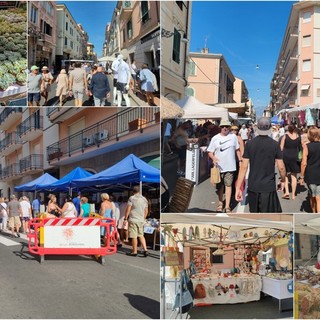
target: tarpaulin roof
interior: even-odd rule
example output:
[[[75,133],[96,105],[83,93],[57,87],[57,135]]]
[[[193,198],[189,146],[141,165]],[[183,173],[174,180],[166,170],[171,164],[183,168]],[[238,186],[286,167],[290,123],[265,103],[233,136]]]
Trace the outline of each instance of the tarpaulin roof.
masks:
[[[189,119],[212,119],[216,118],[226,120],[228,120],[228,110],[223,108],[221,108],[214,106],[207,105],[196,99],[196,98],[192,96],[188,96],[183,99],[175,102],[178,105],[183,109],[184,113],[182,117],[180,118]]]
[[[76,188],[77,186],[75,182],[74,184],[74,180],[79,179],[87,178],[93,174],[79,167],[77,167],[67,174],[62,178],[54,183],[48,184],[39,185],[39,189],[45,190],[56,191],[66,191],[71,189],[69,188]]]
[[[44,174],[36,179],[25,184],[15,187],[14,190],[18,192],[21,191],[27,191],[25,192],[32,191],[36,191],[40,190],[39,186],[42,185],[46,184],[49,185],[59,180],[55,178],[54,177],[47,173]]]
[[[129,182],[137,183],[141,182],[160,183],[160,170],[157,169],[143,161],[134,155],[132,153],[119,162],[112,166],[102,171],[87,178],[76,180],[73,181],[78,187],[97,186],[102,185],[124,183],[131,183]]]

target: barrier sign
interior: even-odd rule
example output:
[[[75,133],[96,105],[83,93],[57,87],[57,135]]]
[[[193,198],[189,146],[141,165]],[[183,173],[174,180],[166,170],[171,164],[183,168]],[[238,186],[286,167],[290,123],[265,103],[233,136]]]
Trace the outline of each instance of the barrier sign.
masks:
[[[185,174],[186,179],[188,179],[195,182],[196,184],[196,186],[199,182],[199,152],[200,152],[199,148],[192,148],[190,149],[191,150],[187,149],[186,160],[186,176]]]

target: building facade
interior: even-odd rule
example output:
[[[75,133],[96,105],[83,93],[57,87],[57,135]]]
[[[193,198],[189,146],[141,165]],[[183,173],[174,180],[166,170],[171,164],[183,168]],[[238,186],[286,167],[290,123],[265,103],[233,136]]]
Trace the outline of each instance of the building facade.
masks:
[[[1,108],[0,113],[0,126],[1,134],[0,145],[1,167],[0,173],[1,181],[0,187],[1,195],[7,197],[14,192],[14,187],[33,180],[46,172],[59,179],[76,167],[79,166],[93,173],[99,172],[118,162],[131,153],[141,158],[155,158],[159,156],[160,144],[159,138],[160,120],[158,108],[125,108],[119,112],[114,108],[103,108],[98,112],[93,112],[92,107],[74,108],[53,108]],[[27,193],[28,197],[33,197],[33,193]]]
[[[65,4],[56,4],[57,24],[57,35],[56,58],[56,64],[58,69],[61,70],[62,60],[75,59],[83,59],[87,51],[83,52],[84,47],[86,51],[86,47],[84,44],[84,35],[82,31],[79,27],[72,15]]]
[[[202,52],[191,52],[189,55],[189,60],[190,70],[188,80],[188,95],[192,95],[202,102],[209,105],[214,105],[220,103],[234,103],[234,86],[235,78],[224,57],[222,54],[212,54],[208,52],[208,49],[203,49]]]
[[[56,16],[56,1],[28,1],[28,65],[29,69],[32,65],[36,65],[40,67],[45,66],[49,67],[55,64],[56,32],[57,23]]]
[[[302,1],[293,4],[276,65],[276,70],[270,85],[271,91],[271,100],[269,110],[271,115],[279,113],[281,110],[290,109],[294,107],[303,107],[320,102],[320,68],[318,67],[320,64],[320,1]]]
[[[165,1],[161,3],[161,47],[167,50],[161,50],[161,94],[171,100],[175,101],[184,98],[188,84],[188,71],[189,65],[188,63],[189,47],[188,39],[190,39],[191,16],[192,10],[192,1]]]

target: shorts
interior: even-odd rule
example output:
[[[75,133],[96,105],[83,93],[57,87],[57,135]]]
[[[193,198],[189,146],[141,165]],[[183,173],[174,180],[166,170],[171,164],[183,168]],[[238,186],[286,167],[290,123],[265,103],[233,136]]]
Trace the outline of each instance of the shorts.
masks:
[[[128,92],[129,91],[125,88],[127,84],[125,83],[121,83],[117,82],[116,87],[117,87],[117,91],[121,91],[123,94],[127,94]]]
[[[308,186],[309,192],[312,197],[315,197],[320,196],[320,185],[313,184],[309,184]]]
[[[30,217],[22,217],[22,220],[27,222],[28,221],[30,220]]]
[[[83,100],[84,93],[84,89],[79,90],[77,89],[76,89],[72,91],[74,98],[79,100]]]
[[[220,189],[222,186],[231,187],[234,179],[234,172],[223,172],[225,173],[220,173],[221,181],[218,185],[217,183],[217,189]]]
[[[32,101],[39,102],[41,98],[40,92],[36,92],[38,93],[28,93],[28,102],[34,102]]]
[[[117,79],[114,78],[113,81],[113,87],[116,88],[117,86]]]
[[[19,216],[12,216],[14,217],[10,217],[9,220],[9,228],[13,228],[15,227],[19,228],[21,227],[21,223],[20,218]]]
[[[133,223],[129,221],[129,225],[128,230],[129,234],[129,238],[134,238],[134,239],[138,237],[144,236],[144,224],[143,222],[139,223]]]

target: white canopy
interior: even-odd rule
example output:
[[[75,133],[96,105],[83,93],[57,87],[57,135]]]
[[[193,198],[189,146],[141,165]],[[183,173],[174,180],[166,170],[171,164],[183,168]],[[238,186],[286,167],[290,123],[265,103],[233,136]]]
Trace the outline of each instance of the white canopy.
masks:
[[[316,235],[320,235],[320,217],[316,214],[295,214],[295,225],[294,229],[295,233],[309,234]]]
[[[112,62],[117,59],[113,56],[105,56],[98,59],[99,62],[105,62],[110,61]]]
[[[215,107],[215,106],[206,105],[192,96],[188,96],[183,99],[176,101],[176,104],[183,108],[184,113],[183,118],[186,119],[215,119],[228,120],[228,113],[227,109]]]
[[[230,216],[226,215],[215,215],[203,213],[204,214],[192,213],[185,213],[181,214],[171,213],[162,213],[161,218],[161,223],[170,224],[176,224],[174,223],[183,224],[197,224],[216,225],[239,226],[258,227],[271,228],[275,228],[286,231],[292,231],[293,226],[291,221],[279,221],[269,220],[251,219],[240,217],[234,215]]]

